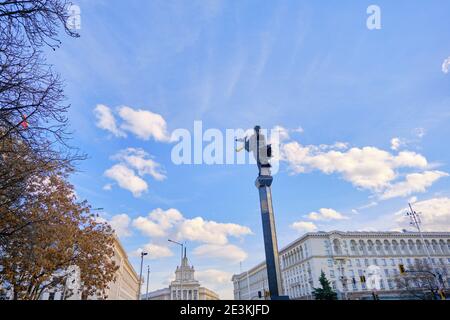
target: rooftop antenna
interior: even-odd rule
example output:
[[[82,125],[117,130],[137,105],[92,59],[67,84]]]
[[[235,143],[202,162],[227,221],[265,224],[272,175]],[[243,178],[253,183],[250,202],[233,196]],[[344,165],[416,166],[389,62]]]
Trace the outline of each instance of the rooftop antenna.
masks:
[[[427,257],[428,263],[432,270],[437,287],[439,291],[443,290],[444,286],[441,282],[440,279],[442,278],[436,267],[434,262],[431,257],[430,251],[426,242],[425,241],[421,228],[422,221],[420,216],[421,214],[420,212],[416,212],[413,208],[411,204],[412,203],[408,203],[410,211],[407,211],[406,214],[410,219],[410,224],[416,228],[417,229],[423,243]]]

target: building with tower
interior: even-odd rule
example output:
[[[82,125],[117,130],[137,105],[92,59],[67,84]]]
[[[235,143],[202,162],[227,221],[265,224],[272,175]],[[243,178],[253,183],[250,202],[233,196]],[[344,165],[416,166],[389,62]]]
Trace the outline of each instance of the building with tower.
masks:
[[[215,292],[200,285],[199,281],[195,279],[195,270],[193,266],[189,264],[185,248],[183,259],[182,257],[181,265],[177,266],[175,273],[175,279],[171,282],[169,287],[151,292],[147,295],[142,295],[142,300],[219,300],[219,296]]]

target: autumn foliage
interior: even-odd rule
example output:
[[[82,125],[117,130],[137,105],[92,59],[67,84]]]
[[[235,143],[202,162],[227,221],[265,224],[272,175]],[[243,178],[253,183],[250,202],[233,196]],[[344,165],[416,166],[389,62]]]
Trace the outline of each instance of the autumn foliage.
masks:
[[[67,275],[65,271],[70,265],[76,265],[81,269],[82,296],[86,298],[93,295],[100,297],[104,296],[108,283],[113,280],[117,268],[112,260],[114,239],[113,232],[108,224],[99,222],[96,215],[90,213],[90,206],[84,201],[78,201],[73,187],[67,180],[68,168],[53,168],[50,164],[45,170],[27,178],[24,188],[19,188],[20,192],[10,204],[4,203],[1,207],[0,232],[2,236],[0,244],[0,282],[11,289],[15,299],[38,299],[45,289],[63,289]],[[19,160],[13,157],[9,167],[1,166],[8,170],[31,166],[26,159]],[[3,155],[3,164],[8,164],[8,156]]]
[[[61,43],[58,39],[58,30],[64,30],[68,36],[75,37],[79,36],[67,28],[67,7],[70,3],[65,0],[12,0],[0,1],[0,289],[11,291],[14,299],[34,300],[39,299],[45,290],[64,289],[68,267],[76,265],[80,268],[82,298],[93,296],[104,297],[107,286],[114,279],[117,268],[112,259],[114,238],[110,225],[98,221],[87,202],[78,200],[73,186],[69,182],[69,175],[74,171],[74,162],[83,159],[67,142],[70,137],[67,115],[68,107],[64,102],[63,82],[46,61],[43,47],[58,48]]]

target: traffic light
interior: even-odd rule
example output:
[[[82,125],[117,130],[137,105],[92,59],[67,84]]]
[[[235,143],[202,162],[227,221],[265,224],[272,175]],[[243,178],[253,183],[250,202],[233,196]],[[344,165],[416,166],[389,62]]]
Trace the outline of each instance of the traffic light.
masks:
[[[403,264],[399,264],[398,266],[399,268],[400,274],[404,274],[406,272],[405,268]]]
[[[362,283],[366,283],[366,277],[364,276],[360,276],[360,282]]]

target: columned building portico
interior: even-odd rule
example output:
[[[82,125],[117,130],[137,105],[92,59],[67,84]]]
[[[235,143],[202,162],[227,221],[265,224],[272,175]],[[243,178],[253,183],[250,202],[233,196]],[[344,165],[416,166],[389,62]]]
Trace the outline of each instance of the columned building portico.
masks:
[[[213,291],[201,286],[198,280],[195,279],[195,268],[190,264],[185,251],[180,266],[177,266],[175,273],[175,279],[170,284],[169,288],[159,290],[149,293],[147,298],[144,294],[142,299],[155,300],[218,300],[219,296]]]

